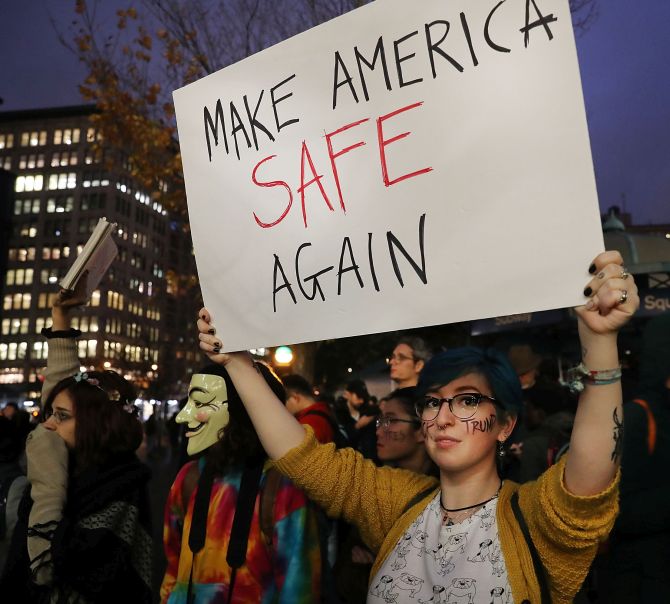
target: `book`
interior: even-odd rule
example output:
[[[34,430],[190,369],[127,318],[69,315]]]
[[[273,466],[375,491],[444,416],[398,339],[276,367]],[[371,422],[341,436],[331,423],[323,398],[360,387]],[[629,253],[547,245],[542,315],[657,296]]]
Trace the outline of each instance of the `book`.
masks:
[[[78,256],[65,276],[58,284],[65,290],[74,290],[82,276],[86,273],[86,296],[90,299],[92,292],[96,289],[107,270],[118,253],[118,249],[112,237],[112,233],[116,230],[117,224],[108,222],[105,218],[101,218]]]

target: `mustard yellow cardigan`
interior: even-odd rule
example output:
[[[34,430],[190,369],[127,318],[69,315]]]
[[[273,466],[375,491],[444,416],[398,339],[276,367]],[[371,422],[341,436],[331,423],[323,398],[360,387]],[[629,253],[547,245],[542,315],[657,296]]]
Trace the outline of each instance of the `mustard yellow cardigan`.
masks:
[[[570,603],[583,582],[596,552],[598,544],[610,531],[618,511],[618,494],[619,474],[605,491],[593,496],[581,497],[570,494],[563,484],[565,458],[544,472],[538,480],[521,485],[505,480],[499,495],[497,510],[497,527],[514,600],[518,604],[527,601],[535,604],[540,602],[540,587],[534,571],[531,555],[511,507],[510,498],[515,491],[519,490],[519,504],[548,576],[552,601],[557,604]],[[372,579],[382,564],[392,552],[398,541],[436,493],[439,484],[436,479],[404,470],[386,467],[379,468],[352,449],[336,449],[333,444],[319,445],[310,428],[306,427],[307,434],[303,442],[276,462],[276,467],[302,489],[332,517],[341,517],[357,527],[364,541],[377,556],[370,575]],[[412,498],[431,486],[436,488],[403,514],[404,509]]]

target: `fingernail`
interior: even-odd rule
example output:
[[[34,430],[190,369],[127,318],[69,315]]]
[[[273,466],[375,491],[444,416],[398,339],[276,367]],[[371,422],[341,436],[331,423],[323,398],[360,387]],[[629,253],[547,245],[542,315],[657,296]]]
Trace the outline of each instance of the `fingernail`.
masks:
[[[588,271],[590,274],[594,274],[596,271],[596,266],[595,264],[591,264]]]
[[[205,316],[204,315],[200,315],[199,318],[204,321],[205,320]]]
[[[222,343],[221,342],[217,342],[216,341],[215,346],[220,349],[222,347]]]
[[[605,276],[605,275],[604,271],[603,271],[599,273],[598,276],[599,279],[603,279]]]
[[[208,332],[210,335],[214,335],[216,332],[215,328],[210,328],[208,331]]]
[[[592,293],[592,288],[590,287],[586,287],[583,292],[584,296],[590,296]]]
[[[591,310],[595,305],[594,301],[591,299],[589,300],[588,300],[585,306],[585,307],[587,310]]]
[[[218,354],[219,352],[220,354],[220,347],[214,347],[213,349],[214,353]]]

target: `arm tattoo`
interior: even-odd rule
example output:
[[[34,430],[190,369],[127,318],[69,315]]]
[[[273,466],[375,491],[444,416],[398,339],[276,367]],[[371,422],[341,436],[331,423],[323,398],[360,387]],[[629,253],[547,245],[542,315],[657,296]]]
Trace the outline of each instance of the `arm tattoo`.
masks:
[[[613,414],[614,428],[613,432],[614,448],[611,455],[611,461],[616,463],[620,461],[623,444],[623,435],[624,431],[623,418],[619,419],[618,410],[619,409],[615,408]]]

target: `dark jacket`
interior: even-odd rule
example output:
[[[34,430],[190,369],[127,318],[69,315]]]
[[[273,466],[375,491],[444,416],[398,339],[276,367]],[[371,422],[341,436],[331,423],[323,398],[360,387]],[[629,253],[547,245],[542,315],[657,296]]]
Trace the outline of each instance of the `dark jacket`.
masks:
[[[53,585],[45,587],[34,584],[31,578],[27,545],[28,520],[32,503],[29,490],[23,498],[6,568],[0,583],[0,594],[15,596],[6,601],[47,602],[61,601],[88,603],[151,602],[152,546],[147,488],[150,472],[133,454],[120,455],[114,461],[71,477],[63,517],[51,535],[51,556],[53,563]]]

